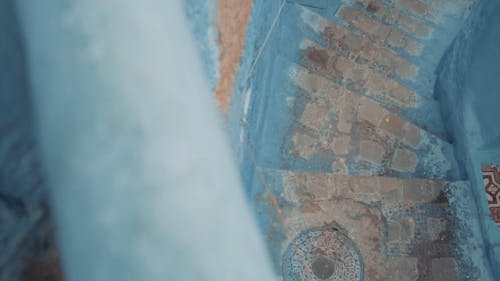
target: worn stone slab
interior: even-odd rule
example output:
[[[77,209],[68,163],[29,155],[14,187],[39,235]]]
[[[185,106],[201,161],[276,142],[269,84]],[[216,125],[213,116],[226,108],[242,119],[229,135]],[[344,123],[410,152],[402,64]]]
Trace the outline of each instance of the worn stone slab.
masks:
[[[459,279],[458,266],[456,260],[453,258],[437,258],[432,260],[432,281],[458,281]]]
[[[447,229],[447,222],[444,218],[440,218],[431,217],[427,219],[427,232],[429,236],[429,239],[432,241],[438,240],[443,232]]]
[[[388,229],[388,240],[387,240],[389,247],[394,247],[401,248],[405,249],[415,241],[415,228],[416,230],[415,220],[411,217],[405,217],[401,218],[396,219],[392,218],[387,218],[389,226]],[[391,230],[393,232],[391,235]]]
[[[370,94],[375,102],[396,113],[401,116],[404,116],[422,128],[434,133],[440,137],[446,140],[446,134],[439,115],[436,110],[428,110],[437,108],[437,103],[432,98],[432,93],[431,89],[420,91],[421,83],[415,83],[408,81],[403,81],[395,75],[397,81],[414,91],[409,97],[411,101],[408,106],[406,103],[401,101],[406,93],[397,86],[395,91],[383,91],[376,87],[371,89],[378,89]],[[309,37],[321,44],[327,45],[327,47],[337,49],[339,53],[343,54],[344,58],[352,59],[358,64],[371,67],[370,61],[377,57],[378,52],[373,48],[360,49],[359,54],[348,53],[346,48],[340,43],[335,46],[325,41],[325,32],[332,22],[342,29],[331,29],[329,36],[341,43],[346,39],[348,34],[359,35],[363,34],[355,30],[351,32],[336,20],[326,19],[318,14],[324,14],[315,9],[309,9],[296,5],[290,5],[294,15],[300,15],[296,26],[300,32],[302,32],[304,37]],[[384,83],[378,83],[379,79],[369,79],[364,69],[356,69],[350,72],[354,78],[364,80],[373,84],[370,86],[384,85]],[[436,24],[425,21],[406,12],[402,12],[388,1],[382,1],[383,7],[388,7],[402,15],[433,27],[437,25]],[[378,19],[376,15],[366,10],[369,3],[368,0],[358,0],[364,3],[353,3],[355,0],[351,0],[352,5],[357,9],[368,15],[373,19]],[[365,91],[364,84],[359,84],[349,80],[342,76],[341,77],[343,85],[352,90],[356,90]],[[421,74],[429,77],[421,81],[432,79],[432,70],[425,67],[419,64]],[[376,72],[383,76],[387,74],[382,66],[375,66]],[[337,67],[345,69],[350,69],[341,60],[335,61]],[[283,34],[283,43],[286,44],[289,31],[285,31],[287,34]],[[422,40],[416,40],[423,44],[427,42],[427,37]],[[292,58],[296,57],[291,51],[288,55]],[[454,2],[446,0],[439,0],[439,2]],[[404,57],[411,61],[412,59],[403,54]],[[296,28],[291,28],[291,32],[295,32]],[[432,8],[438,4],[431,4]],[[319,35],[311,34],[312,31]],[[393,92],[396,97],[391,97]],[[371,41],[365,36],[365,40]],[[432,36],[429,40],[434,40]],[[445,4],[447,7],[452,5]],[[398,49],[397,53],[401,53]]]
[[[387,222],[388,227],[387,228],[387,238],[388,242],[396,242],[400,240],[401,234],[401,226],[398,221],[392,220],[391,220]]]
[[[337,157],[333,160],[332,167],[332,171],[333,173],[342,174],[349,174],[349,171],[347,166],[347,162],[346,158],[341,157]]]
[[[301,125],[294,132],[292,153],[306,159],[313,154],[332,154],[335,158],[340,157],[344,158],[344,163],[337,163],[335,168],[332,162],[332,171],[348,173],[352,175],[380,175],[388,172],[395,173],[412,174],[419,177],[417,168],[429,165],[438,170],[432,170],[429,178],[444,179],[447,171],[453,167],[449,159],[442,157],[433,158],[435,149],[449,148],[450,144],[444,142],[435,136],[396,115],[368,99],[343,87],[337,83],[293,63],[290,72],[291,82],[306,94],[304,110],[295,117]],[[306,128],[311,132],[315,145],[298,142],[300,138],[297,134],[304,134],[300,128]],[[350,168],[345,169],[347,163]]]
[[[350,59],[376,69],[388,76],[397,76],[403,79],[413,79],[418,73],[418,68],[410,62],[399,56],[392,50],[388,48],[390,43],[397,44],[397,48],[402,48],[411,47],[415,56],[420,50],[418,44],[399,32],[391,29],[383,25],[378,24],[378,26],[371,22],[366,22],[366,32],[371,32],[374,34],[369,37],[354,32],[344,27],[331,22],[317,14],[306,9],[301,9],[301,14],[304,24],[309,27],[328,42],[332,48],[336,49],[341,52]],[[351,11],[345,9],[341,11]],[[376,27],[378,27],[374,30],[370,30]],[[391,41],[387,41],[388,37]],[[400,44],[403,42],[404,46]],[[407,49],[408,52],[412,50]]]
[[[368,204],[380,203],[389,205],[394,203],[407,204],[420,204],[436,200],[443,185],[443,182],[421,179],[408,179],[372,176],[350,176],[327,173],[320,173],[296,172],[280,170],[270,170],[269,172],[275,177],[279,178],[283,185],[283,195],[286,200],[293,203],[297,203],[311,200],[320,201],[331,200],[337,198],[347,198]],[[406,228],[404,235],[408,240],[414,234],[409,230],[415,226],[411,221],[399,221],[399,224]],[[413,193],[411,188],[416,190]]]
[[[305,125],[314,129],[319,130],[323,128],[327,124],[328,120],[328,115],[329,109],[324,106],[322,106],[316,103],[308,103],[300,119],[300,122]]]
[[[373,41],[391,48],[399,49],[399,48],[414,56],[419,56],[423,48],[421,44],[399,31],[394,29],[379,21],[373,19],[354,8],[349,6],[342,6],[337,13],[337,17],[343,20],[348,24],[360,30],[369,36]]]
[[[400,83],[386,77],[372,69],[347,59],[339,52],[319,45],[305,38],[300,47],[304,54],[303,62],[307,67],[332,79],[337,80],[346,85],[352,90],[361,93],[374,99],[380,100],[387,104],[395,107],[414,108],[415,106],[416,94],[412,91]]]
[[[406,181],[404,186],[402,200],[410,202],[431,202],[437,198],[443,190],[445,186],[441,182],[432,180],[420,180],[418,181]]]
[[[357,114],[358,121],[369,121],[376,126],[380,126],[381,123],[384,119],[387,114],[387,111],[383,109],[379,106],[365,97],[361,97],[360,102],[358,108],[358,116]]]
[[[416,167],[418,162],[417,156],[413,152],[405,150],[400,149],[396,149],[395,153],[393,158],[391,167],[396,170],[398,171],[407,172],[415,172]]]
[[[424,38],[430,35],[431,31],[432,31],[431,27],[424,23],[419,19],[401,12],[397,9],[391,6],[387,5],[384,1],[378,0],[352,0],[351,3],[353,4],[357,4],[363,7],[365,13],[377,19],[383,23],[387,25],[395,26],[397,28],[412,34],[415,36]]]
[[[415,257],[391,257],[389,260],[388,281],[417,281],[419,276],[418,271],[418,259]]]
[[[331,148],[336,155],[347,155],[352,149],[352,147],[350,143],[351,139],[350,136],[343,135],[334,137],[331,143]]]
[[[315,138],[312,137],[304,133],[298,133],[293,136],[293,137],[292,141],[294,149],[294,153],[300,157],[305,159],[309,159],[315,152],[316,150],[315,146],[317,145]]]
[[[377,143],[373,141],[365,140],[360,141],[359,157],[362,159],[370,162],[377,165],[381,165],[383,160],[384,160],[384,156],[386,153],[385,148]]]
[[[401,8],[419,16],[424,17],[430,20],[434,20],[435,16],[433,15],[431,10],[425,1],[421,0],[394,0],[395,4]]]

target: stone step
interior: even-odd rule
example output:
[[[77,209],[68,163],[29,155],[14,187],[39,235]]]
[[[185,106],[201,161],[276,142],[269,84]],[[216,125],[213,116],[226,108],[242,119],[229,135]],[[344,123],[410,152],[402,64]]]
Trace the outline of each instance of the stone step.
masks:
[[[438,24],[446,17],[465,18],[477,0],[385,0],[391,5],[406,14],[414,16],[430,23]]]
[[[299,29],[302,29],[304,36],[319,44],[345,56],[352,61],[367,68],[372,69],[388,79],[393,80],[421,96],[433,99],[433,88],[435,77],[434,68],[428,67],[435,64],[428,63],[434,53],[428,49],[424,52],[421,44],[419,48],[418,56],[411,56],[397,48],[391,48],[386,44],[380,42],[374,41],[366,34],[354,27],[343,27],[342,25],[326,19],[320,15],[306,8],[300,7],[298,12],[303,21],[299,23]],[[392,40],[402,34],[399,30],[392,33],[391,29],[387,28],[378,28],[374,32],[385,38]],[[404,42],[398,39],[393,42]]]
[[[370,68],[368,68],[349,59],[344,55],[332,49],[324,47],[308,39],[303,39],[300,47],[302,54],[301,59],[298,63],[313,71],[330,79],[345,87],[351,91],[367,97],[378,104],[397,115],[409,120],[419,126],[446,140],[446,135],[439,111],[439,104],[433,99],[419,95],[405,86],[395,80],[391,80]]]
[[[432,87],[422,86],[415,89],[408,88],[414,84],[407,82],[410,80],[391,79],[387,77],[389,68],[378,64],[374,65],[364,61],[360,55],[347,52],[346,47],[351,39],[346,37],[336,47],[327,42],[323,35],[327,25],[336,19],[327,20],[322,16],[308,9],[297,5],[286,5],[281,20],[278,24],[276,35],[272,38],[279,38],[277,44],[287,48],[280,48],[279,52],[290,59],[304,65],[304,61],[297,61],[297,57],[303,59],[306,51],[299,47],[307,47],[307,41],[313,42],[335,54],[343,56],[350,65],[355,65],[359,70],[355,71],[356,76],[346,79],[339,77],[338,82],[349,89],[359,91],[363,95],[369,96],[378,103],[389,110],[442,138],[447,140],[447,134],[441,118],[438,103],[432,96]],[[369,73],[372,84],[378,87],[368,90],[363,87],[356,89],[351,88],[365,84],[364,75]],[[369,53],[372,48],[367,48]],[[354,36],[356,33],[349,33]],[[330,13],[335,13],[336,9]]]
[[[358,29],[368,36],[372,41],[383,46],[396,50],[401,49],[413,56],[418,56],[421,54],[423,47],[420,43],[393,27],[383,23],[378,19],[373,19],[358,9],[350,6],[342,6],[337,13],[337,17],[345,22],[349,27]]]
[[[282,252],[287,253],[287,248],[298,247],[304,251],[305,257],[309,256],[307,251],[322,244],[304,246],[305,240],[300,238],[311,229],[323,231],[338,231],[350,239],[359,252],[369,280],[435,280],[442,273],[437,266],[446,264],[454,267],[447,280],[458,280],[459,271],[457,267],[459,260],[454,250],[455,244],[454,235],[455,219],[450,211],[446,191],[452,184],[445,182],[423,179],[405,179],[385,177],[368,177],[348,176],[323,173],[314,173],[278,170],[264,170],[263,174],[273,193],[275,202],[280,202],[278,206],[288,206],[281,210],[280,221],[275,224],[284,228],[286,233],[282,246]],[[314,262],[314,260],[303,260],[305,264]]]
[[[433,87],[436,79],[435,70],[442,55],[452,40],[463,20],[448,21],[440,25],[432,24],[433,32],[424,39],[414,40],[391,25],[384,24],[357,9],[347,6],[342,6],[335,13],[338,17],[327,19],[317,13],[302,7],[298,13],[302,19],[303,29],[308,33],[316,33],[315,41],[320,44],[344,53],[360,64],[368,66],[389,78],[397,81],[422,96],[433,98]]]
[[[401,10],[406,11],[411,14],[419,17],[429,21],[435,21],[436,19],[435,11],[432,11],[426,1],[422,0],[395,0],[391,1],[395,6]]]
[[[293,204],[312,201],[316,202],[329,201],[338,198],[350,199],[370,205],[375,204],[381,204],[383,210],[389,215],[390,210],[398,206],[406,206],[410,207],[416,204],[420,204],[438,202],[447,183],[439,180],[412,178],[409,179],[379,176],[356,176],[342,175],[331,173],[321,173],[266,169],[266,173],[267,177],[279,177],[283,189],[282,191],[285,200]]]
[[[369,99],[342,87],[338,84],[297,65],[290,64],[290,78],[289,83],[293,85],[304,94],[295,99],[294,124],[287,137],[291,140],[290,148],[285,153],[294,157],[299,157],[308,161],[314,161],[315,156],[327,154],[331,156],[331,170],[336,173],[351,175],[388,175],[404,177],[417,177],[439,179],[458,179],[458,169],[454,158],[452,145],[448,143],[396,115],[373,102]],[[297,91],[293,87],[289,91]]]
[[[419,19],[401,12],[401,11],[381,0],[351,0],[350,3],[359,10],[366,15],[381,22],[384,25],[393,27],[414,37],[421,38],[427,38],[432,32],[432,27]]]
[[[398,102],[393,106],[406,107],[412,106],[417,94],[413,91],[397,81],[389,78],[368,66],[357,62],[340,51],[323,46],[314,42],[308,38],[304,38],[300,44],[300,48],[302,55],[302,63],[306,66],[332,79],[341,81],[354,90],[363,90],[366,92],[374,92],[372,94],[380,97],[384,95],[391,95],[393,99]]]
[[[351,28],[347,28],[329,21],[308,9],[301,8],[301,16],[305,25],[318,34],[332,49],[345,54],[348,58],[361,64],[369,66],[379,71],[388,77],[399,77],[400,79],[411,80],[417,76],[419,71],[417,67],[386,46],[395,46],[404,47],[412,53],[416,55],[421,52],[421,45],[416,45],[404,39],[400,33],[382,25],[366,24],[367,28],[370,28],[373,36],[379,38],[375,41],[371,41],[368,37],[356,32]],[[339,13],[343,15],[342,11],[346,10],[345,6]]]

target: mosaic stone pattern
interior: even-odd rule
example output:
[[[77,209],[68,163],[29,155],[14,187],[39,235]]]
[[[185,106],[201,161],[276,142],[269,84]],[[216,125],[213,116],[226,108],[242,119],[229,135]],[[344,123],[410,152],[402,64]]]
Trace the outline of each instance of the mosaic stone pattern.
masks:
[[[296,129],[289,131],[292,133],[290,154],[301,158],[307,161],[311,161],[315,155],[330,154],[334,156],[331,164],[332,172],[340,174],[357,175],[409,175],[422,178],[444,179],[452,174],[456,169],[456,164],[451,157],[452,149],[451,145],[374,102],[371,98],[345,88],[341,85],[313,71],[296,64],[290,63],[290,84],[294,85],[301,91],[303,99],[295,99],[296,108],[303,106],[302,110],[295,110],[297,124]],[[368,75],[368,80],[358,79],[367,83],[381,81],[375,78],[371,81]],[[346,73],[352,73],[353,68],[347,67]],[[380,92],[391,92],[385,89]],[[321,58],[318,62],[325,60]]]
[[[255,164],[263,190],[258,202],[266,210],[273,210],[265,230],[267,242],[271,249],[273,262],[285,281],[310,280],[430,281],[485,280],[472,277],[475,264],[459,256],[455,247],[463,241],[454,232],[454,227],[460,224],[451,212],[455,206],[448,201],[448,191],[467,190],[468,184],[460,174],[439,110],[439,103],[434,96],[435,65],[448,45],[435,42],[453,39],[442,35],[449,23],[441,22],[442,17],[453,17],[459,23],[468,6],[461,0],[364,0],[326,1],[312,0],[285,0],[274,31],[269,36],[269,46],[281,46],[263,49],[261,61],[256,63],[252,92],[257,92],[267,98],[254,101],[265,113],[255,116],[263,133],[258,140],[263,146],[272,144],[275,148],[268,151],[255,146],[257,153]],[[274,124],[277,115],[282,119]]]
[[[491,163],[490,165],[483,165],[482,170],[482,175],[489,206],[491,218],[493,219],[498,226],[500,226],[500,167]]]
[[[363,267],[361,257],[358,250],[350,238],[333,227],[328,229],[313,229],[307,230],[299,235],[288,247],[283,258],[283,273],[285,281],[312,281],[327,280],[358,281],[363,279]]]

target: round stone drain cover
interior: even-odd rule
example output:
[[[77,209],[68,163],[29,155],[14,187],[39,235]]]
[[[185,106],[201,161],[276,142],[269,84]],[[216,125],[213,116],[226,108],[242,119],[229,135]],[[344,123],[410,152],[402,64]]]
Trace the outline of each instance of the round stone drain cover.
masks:
[[[287,248],[283,257],[282,266],[283,274],[285,281],[318,281],[322,280],[335,281],[361,281],[363,278],[363,266],[361,257],[357,248],[352,240],[340,231],[333,228],[327,229],[319,228],[315,228],[304,231],[293,240]]]

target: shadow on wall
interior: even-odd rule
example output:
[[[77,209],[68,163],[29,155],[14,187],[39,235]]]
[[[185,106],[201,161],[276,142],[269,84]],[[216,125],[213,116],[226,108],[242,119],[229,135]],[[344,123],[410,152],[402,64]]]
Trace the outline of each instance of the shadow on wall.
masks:
[[[23,271],[21,280],[60,280],[54,277],[60,275],[57,251],[51,250],[51,257],[47,259],[48,250],[53,241],[52,224],[49,214],[44,181],[41,174],[38,154],[35,147],[35,142],[25,63],[24,48],[15,11],[15,0],[0,0],[0,7],[0,281],[18,280],[20,271]],[[48,279],[43,279],[40,270],[46,272],[47,263],[54,269]],[[36,270],[37,274],[33,275]]]
[[[500,226],[497,226],[491,216],[481,168],[485,165],[500,165],[500,118],[499,114],[500,90],[498,86],[500,75],[500,16],[500,2],[492,0],[481,1],[470,18],[467,24],[448,51],[442,61],[438,72],[439,76],[436,86],[436,92],[439,96],[447,126],[454,138],[456,154],[462,165],[466,169],[473,187],[473,191],[479,210],[483,234],[489,254],[491,266],[500,277]]]

